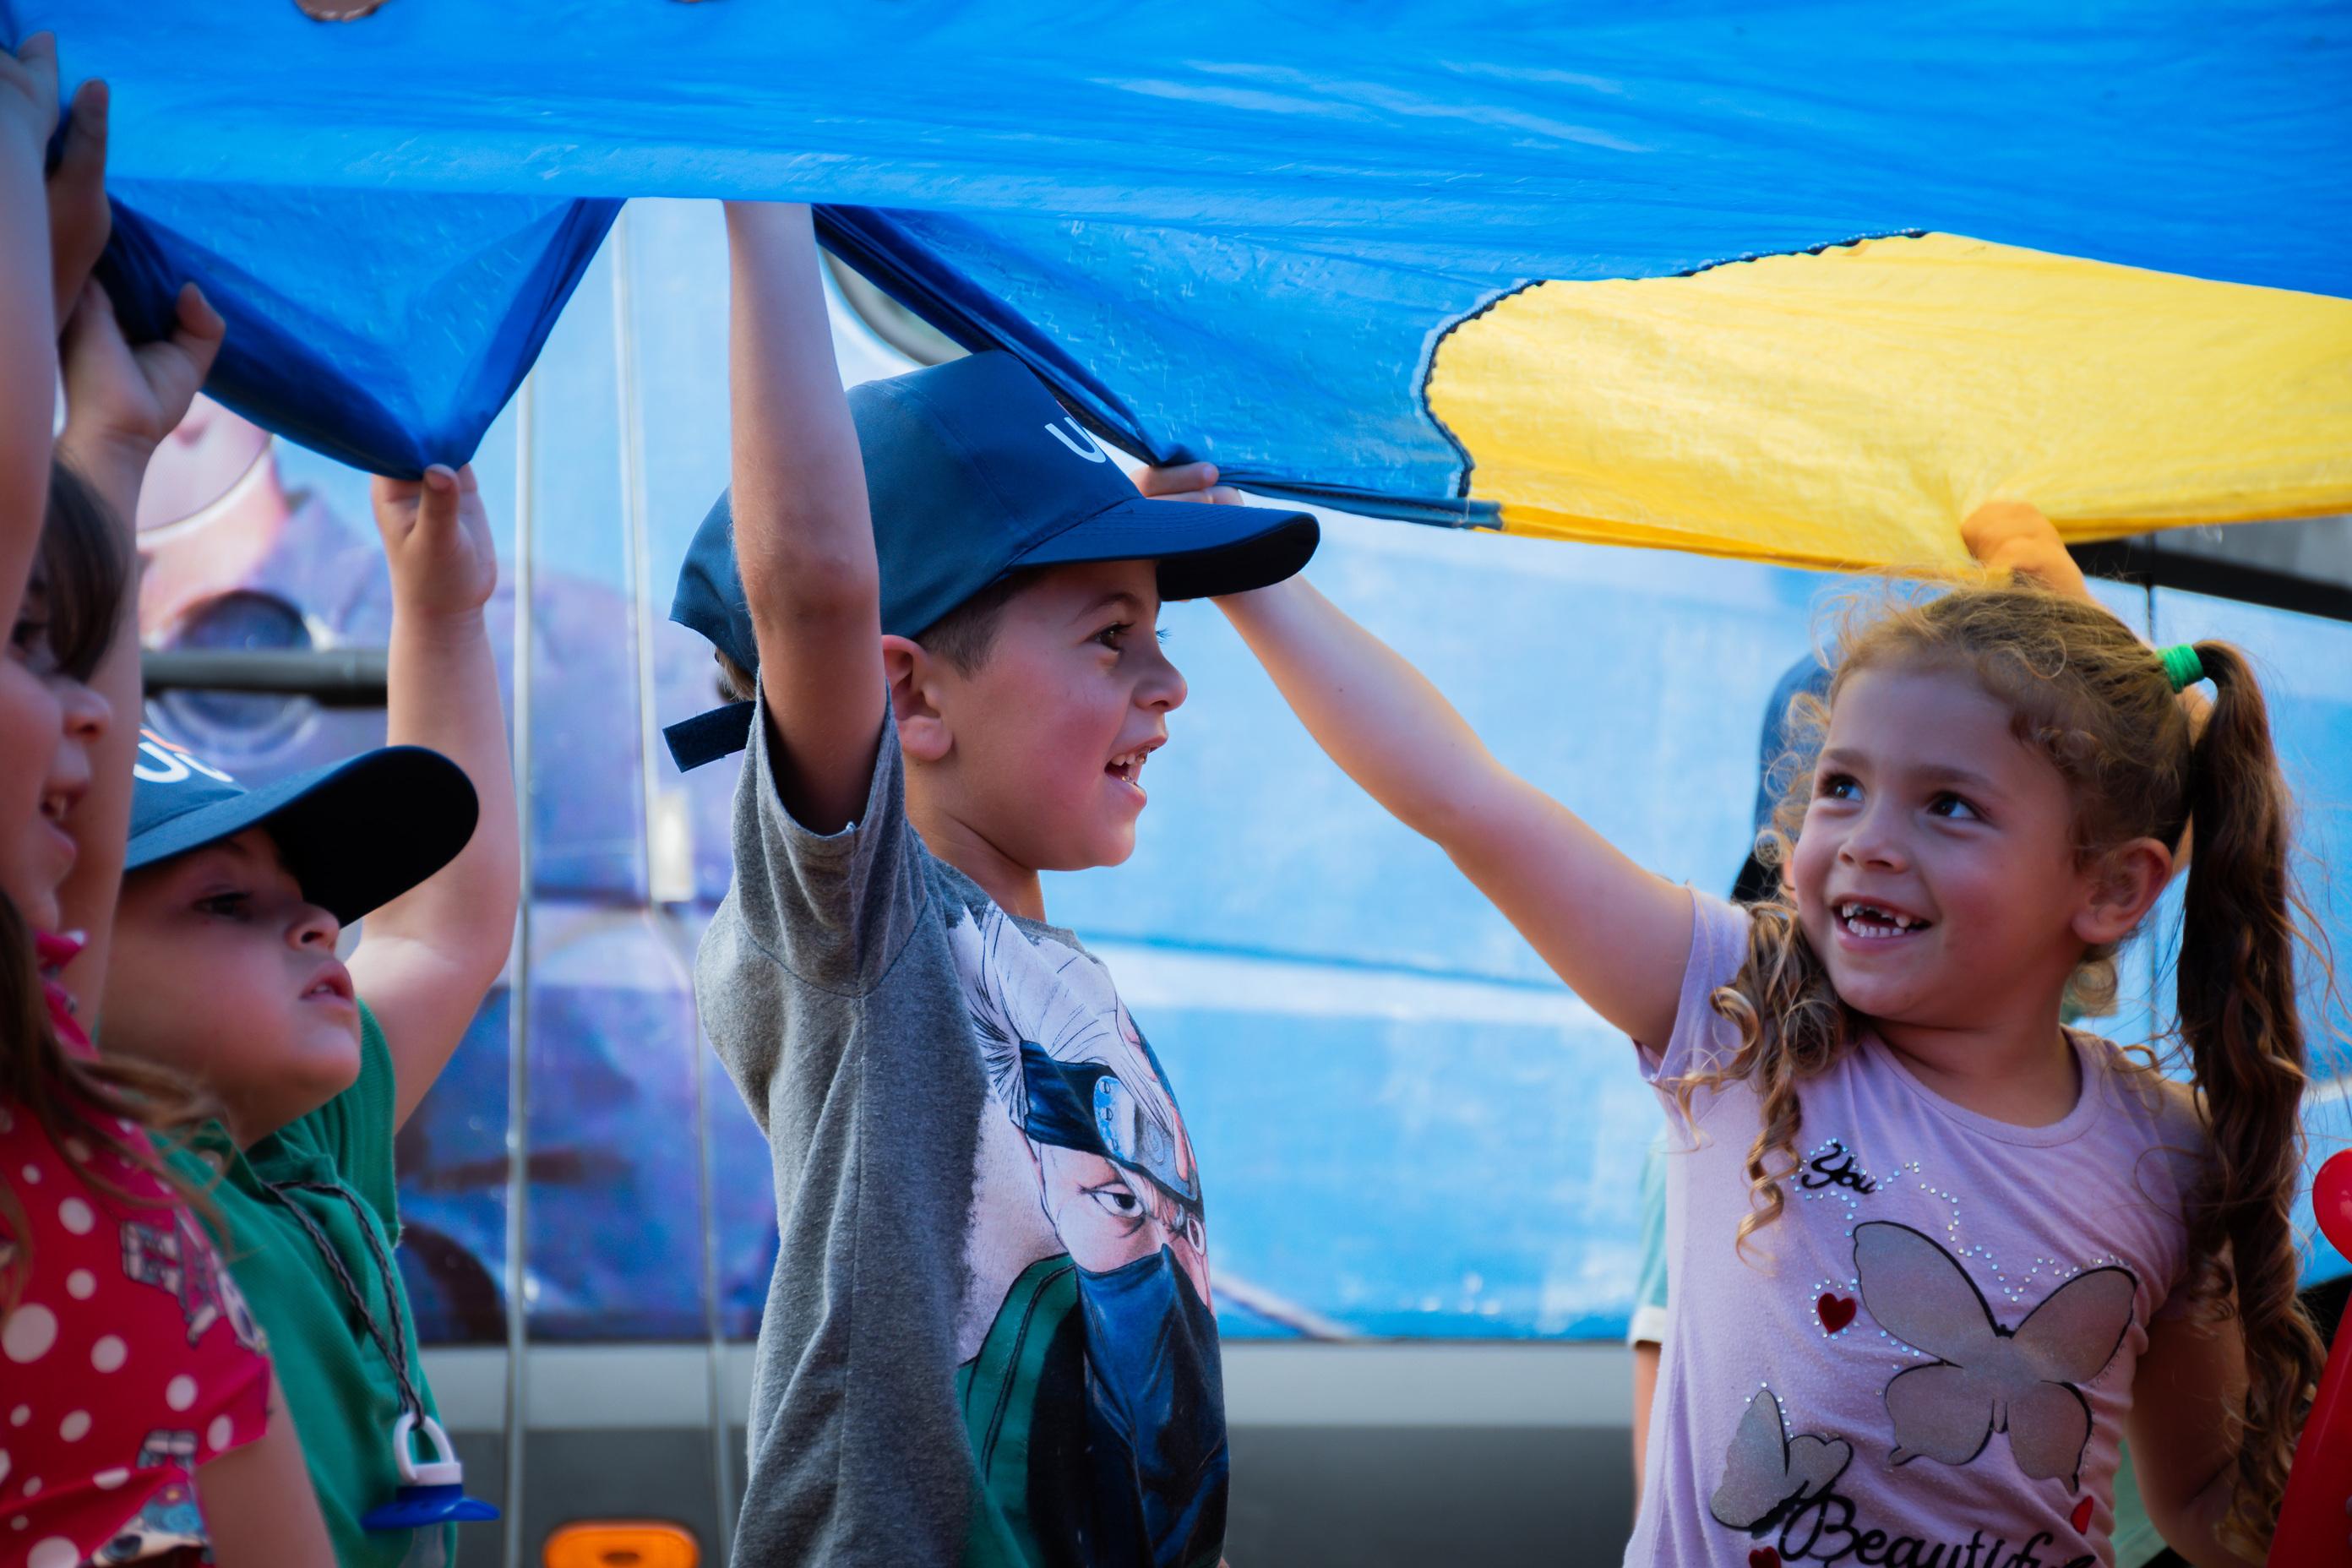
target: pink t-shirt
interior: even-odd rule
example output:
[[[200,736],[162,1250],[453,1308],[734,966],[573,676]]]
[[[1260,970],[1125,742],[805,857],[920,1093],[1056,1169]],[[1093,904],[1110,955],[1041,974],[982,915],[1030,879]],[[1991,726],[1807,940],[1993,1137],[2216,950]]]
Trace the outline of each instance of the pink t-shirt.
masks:
[[[2202,1134],[2185,1089],[2135,1068],[2110,1043],[2074,1034],[2084,1089],[2065,1118],[2043,1128],[2015,1127],[1967,1110],[1928,1089],[1874,1037],[1802,1088],[1799,1158],[1783,1215],[1735,1252],[1736,1227],[1751,1205],[1743,1163],[1759,1124],[1758,1093],[1745,1082],[1696,1096],[1687,1122],[1664,1089],[1675,1151],[1668,1157],[1669,1313],[1640,1518],[1624,1561],[1643,1565],[1853,1563],[1944,1568],[2046,1568],[2110,1563],[2111,1499],[2122,1424],[2147,1330],[2185,1275],[2184,1199],[2198,1170]],[[1707,1001],[1743,962],[1748,916],[1696,893],[1693,941],[1674,1032],[1662,1055],[1643,1048],[1643,1072],[1660,1083],[1729,1058],[1738,1037]]]

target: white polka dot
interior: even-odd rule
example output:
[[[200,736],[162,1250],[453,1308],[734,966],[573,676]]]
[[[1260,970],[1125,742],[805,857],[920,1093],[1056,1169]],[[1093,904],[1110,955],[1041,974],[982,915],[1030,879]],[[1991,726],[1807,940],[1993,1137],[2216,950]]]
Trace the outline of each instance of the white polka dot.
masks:
[[[0,1450],[0,1480],[4,1480],[8,1473],[11,1467],[12,1461],[5,1450]]]
[[[49,1310],[37,1304],[26,1304],[9,1316],[4,1328],[0,1328],[0,1348],[11,1361],[21,1363],[36,1361],[47,1352],[56,1341],[58,1331],[57,1318]]]
[[[216,1416],[209,1425],[206,1435],[207,1446],[217,1453],[227,1448],[234,1435],[234,1427],[230,1417],[226,1413]]]
[[[166,1387],[165,1399],[170,1408],[175,1411],[185,1411],[194,1403],[197,1394],[197,1386],[193,1377],[184,1373],[172,1378]]]
[[[39,1165],[29,1163],[23,1167],[22,1173],[23,1179],[29,1184],[39,1184],[42,1174]]]
[[[21,1531],[26,1528],[29,1522],[27,1516],[18,1515],[12,1520],[12,1529]]]
[[[94,1213],[87,1203],[79,1197],[68,1197],[60,1204],[58,1213],[59,1221],[66,1229],[75,1235],[87,1235],[95,1224]]]
[[[96,1288],[95,1276],[88,1269],[76,1269],[69,1272],[66,1281],[67,1292],[76,1300],[88,1300],[94,1294]]]
[[[117,1468],[97,1472],[92,1478],[92,1485],[102,1490],[115,1489],[124,1483],[130,1472],[127,1468]]]
[[[72,1160],[78,1163],[87,1163],[91,1157],[91,1149],[84,1140],[68,1136],[63,1142],[64,1149]]]
[[[26,1424],[30,1416],[30,1407],[26,1405],[19,1405],[13,1409],[9,1417],[11,1426],[21,1426]]]
[[[66,1538],[52,1536],[37,1542],[31,1549],[26,1560],[27,1568],[75,1568],[81,1560],[79,1550]]]
[[[87,1435],[92,1424],[91,1416],[87,1411],[77,1410],[68,1414],[59,1425],[59,1436],[66,1442],[77,1442]]]
[[[93,1343],[90,1359],[94,1369],[100,1373],[111,1373],[120,1369],[127,1361],[127,1345],[120,1336],[107,1334]]]
[[[37,1495],[42,1488],[42,1481],[37,1478],[31,1478],[24,1482],[21,1489],[24,1496],[28,1498]]]

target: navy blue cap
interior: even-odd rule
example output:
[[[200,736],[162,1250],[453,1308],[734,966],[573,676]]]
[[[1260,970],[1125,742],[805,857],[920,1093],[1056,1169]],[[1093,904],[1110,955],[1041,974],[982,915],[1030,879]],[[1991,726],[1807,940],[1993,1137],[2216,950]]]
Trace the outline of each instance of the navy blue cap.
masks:
[[[150,734],[140,743],[126,872],[147,867],[257,826],[267,828],[307,899],[348,924],[421,883],[454,858],[470,839],[478,816],[478,797],[463,769],[437,752],[415,746],[385,747],[249,790],[226,773],[184,749]]]
[[[883,632],[912,637],[1011,572],[1032,567],[1135,559],[1157,561],[1161,597],[1171,601],[1241,592],[1282,581],[1305,566],[1320,539],[1318,522],[1307,513],[1150,500],[1141,496],[1117,463],[1016,357],[992,350],[850,389],[846,396],[859,441],[877,551]],[[679,576],[670,618],[701,634],[743,670],[757,670],[757,649],[734,552],[730,497],[722,493],[697,531]],[[680,768],[689,768],[741,748],[748,734],[748,703],[698,716],[666,731]]]

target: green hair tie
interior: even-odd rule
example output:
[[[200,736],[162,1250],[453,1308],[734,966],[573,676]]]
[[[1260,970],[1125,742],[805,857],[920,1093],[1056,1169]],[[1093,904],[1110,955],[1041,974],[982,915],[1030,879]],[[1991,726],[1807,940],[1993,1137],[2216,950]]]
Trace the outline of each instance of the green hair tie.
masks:
[[[2170,646],[2160,650],[2159,655],[2164,672],[2173,690],[2178,692],[2205,679],[2200,659],[2194,646],[2183,643]]]

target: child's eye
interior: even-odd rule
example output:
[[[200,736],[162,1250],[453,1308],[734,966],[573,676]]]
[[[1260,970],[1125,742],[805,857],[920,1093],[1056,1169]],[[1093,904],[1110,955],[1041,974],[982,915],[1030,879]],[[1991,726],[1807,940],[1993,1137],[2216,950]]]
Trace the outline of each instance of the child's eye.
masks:
[[[208,895],[196,900],[195,908],[200,913],[225,918],[240,918],[250,909],[251,895],[242,890]]]
[[[1858,783],[1850,775],[1840,773],[1825,774],[1816,786],[1816,795],[1822,798],[1842,800],[1858,798],[1861,790]]]
[[[1962,797],[1948,792],[1937,795],[1930,805],[1931,814],[1964,820],[1980,819],[1981,815],[1973,805]]]
[[[1120,650],[1128,635],[1134,630],[1133,623],[1118,622],[1107,626],[1096,634],[1091,640],[1098,643],[1114,651]]]

